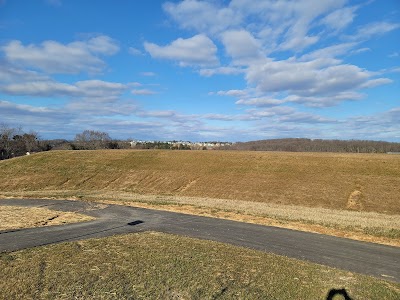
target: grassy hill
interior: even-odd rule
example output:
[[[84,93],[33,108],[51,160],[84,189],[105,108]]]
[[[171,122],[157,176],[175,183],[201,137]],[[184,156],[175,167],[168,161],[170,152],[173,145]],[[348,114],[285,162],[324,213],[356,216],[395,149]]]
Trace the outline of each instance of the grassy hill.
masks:
[[[98,150],[96,151],[51,151],[0,162],[0,192],[63,190],[98,191],[117,191],[141,194],[168,195],[242,200],[252,202],[258,202],[338,209],[350,209],[400,215],[400,155],[374,154],[293,153],[281,152],[202,151],[164,151]]]

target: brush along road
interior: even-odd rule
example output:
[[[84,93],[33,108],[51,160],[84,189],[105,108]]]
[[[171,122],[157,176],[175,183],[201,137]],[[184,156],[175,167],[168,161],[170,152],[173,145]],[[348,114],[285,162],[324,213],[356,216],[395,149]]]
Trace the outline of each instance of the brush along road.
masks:
[[[357,241],[341,238],[280,228],[257,225],[219,219],[155,210],[113,205],[97,205],[91,202],[56,200],[9,199],[11,200],[0,200],[0,205],[11,205],[37,207],[45,207],[50,209],[83,213],[98,218],[94,221],[65,225],[3,231],[0,231],[0,252],[5,252],[62,242],[74,241],[83,239],[104,237],[112,235],[145,231],[155,231],[217,241],[300,259],[355,272],[374,276],[378,278],[400,282],[400,248]]]

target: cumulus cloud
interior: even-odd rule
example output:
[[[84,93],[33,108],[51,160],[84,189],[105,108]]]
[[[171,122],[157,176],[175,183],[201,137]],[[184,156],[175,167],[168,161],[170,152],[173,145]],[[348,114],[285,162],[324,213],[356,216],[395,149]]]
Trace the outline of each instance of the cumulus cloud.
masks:
[[[246,77],[249,83],[257,87],[260,91],[267,92],[272,92],[287,91],[294,94],[306,96],[329,95],[333,95],[339,92],[348,91],[366,87],[373,82],[377,85],[387,83],[389,81],[383,78],[378,80],[372,78],[373,74],[354,65],[339,65],[325,66],[326,60],[317,60],[306,62],[290,61],[292,60],[267,62],[261,65],[253,65],[249,67]]]
[[[95,73],[101,72],[105,66],[105,62],[99,57],[102,55],[112,55],[119,51],[119,47],[116,41],[107,36],[99,36],[83,41],[78,41],[67,44],[62,44],[56,41],[45,41],[38,45],[33,44],[23,45],[21,41],[15,40],[9,42],[1,48],[4,53],[6,59],[10,62],[23,67],[38,69],[47,73],[55,73],[74,74],[82,72]]]
[[[318,41],[319,37],[310,35],[309,30],[317,25],[316,19],[343,7],[345,1],[329,0],[317,2],[308,0],[300,1],[276,1],[270,0],[262,1],[234,0],[225,6],[209,1],[184,0],[179,3],[165,3],[164,9],[179,26],[186,29],[190,29],[218,36],[229,30],[242,30],[245,26],[253,29],[259,38],[263,38],[265,43],[272,44],[276,44],[280,41],[280,49],[300,50]],[[350,11],[344,11],[328,17],[325,22],[327,24],[332,23],[339,15],[347,18],[345,22],[350,22]]]
[[[17,67],[5,62],[0,62],[0,84],[9,82],[13,83],[27,81],[40,81],[49,80],[49,77],[34,71],[23,69]]]
[[[153,43],[145,42],[144,46],[147,52],[154,58],[166,59],[178,61],[181,66],[187,66],[194,65],[203,66],[218,65],[218,59],[216,55],[217,51],[217,48],[213,42],[204,34],[199,34],[187,39],[179,38],[168,45],[164,46],[160,46]]]
[[[188,29],[194,29],[199,32],[205,32],[211,34],[216,34],[225,30],[231,26],[240,24],[242,20],[240,14],[237,13],[229,7],[219,7],[215,3],[203,1],[191,0],[185,0],[178,3],[174,3],[168,2],[163,5],[164,10],[183,28]]]
[[[250,32],[243,30],[230,30],[232,31],[227,31],[222,34],[222,41],[229,56],[231,56],[234,64],[241,65],[247,65],[253,63],[258,60],[263,58],[261,42],[254,38]]]

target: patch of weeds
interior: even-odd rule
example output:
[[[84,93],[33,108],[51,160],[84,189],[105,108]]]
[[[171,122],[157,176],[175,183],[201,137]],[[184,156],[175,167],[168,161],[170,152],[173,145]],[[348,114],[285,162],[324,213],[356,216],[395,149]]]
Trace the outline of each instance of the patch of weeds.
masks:
[[[400,237],[400,231],[399,229],[391,228],[370,227],[369,227],[363,228],[363,233],[374,236],[379,237],[386,237],[394,239],[399,239]]]
[[[15,260],[14,256],[8,253],[0,253],[0,260],[4,262],[11,262]]]

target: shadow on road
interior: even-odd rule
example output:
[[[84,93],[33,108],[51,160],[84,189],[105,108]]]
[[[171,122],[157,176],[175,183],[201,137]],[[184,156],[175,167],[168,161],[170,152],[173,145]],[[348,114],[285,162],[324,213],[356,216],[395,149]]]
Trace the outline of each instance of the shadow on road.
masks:
[[[144,221],[138,220],[136,221],[135,221],[127,223],[127,225],[133,226],[138,225],[144,223]]]

